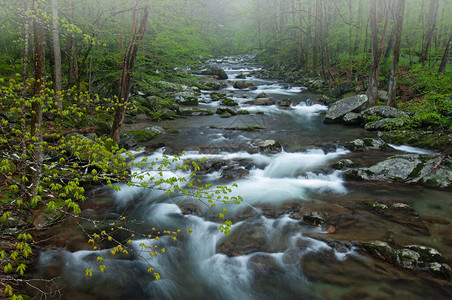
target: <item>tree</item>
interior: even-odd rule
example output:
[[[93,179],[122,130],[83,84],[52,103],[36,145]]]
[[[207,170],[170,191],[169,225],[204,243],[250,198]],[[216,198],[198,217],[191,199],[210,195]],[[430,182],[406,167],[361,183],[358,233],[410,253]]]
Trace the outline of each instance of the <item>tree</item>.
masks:
[[[127,104],[133,81],[133,73],[135,69],[135,65],[140,41],[142,40],[147,29],[147,25],[149,13],[149,7],[144,7],[140,26],[137,33],[138,19],[138,6],[136,5],[132,12],[133,16],[133,24],[131,34],[124,58],[123,62],[121,78],[118,95],[119,103],[114,118],[114,122],[111,131],[111,138],[117,143],[120,137],[120,131],[124,118]]]
[[[371,0],[370,5],[370,16],[371,38],[371,61],[369,78],[368,83],[368,88],[366,93],[369,99],[369,105],[375,105],[377,101],[378,95],[378,77],[377,73],[378,69],[379,53],[377,32],[376,11],[376,0]]]
[[[452,45],[452,30],[450,33],[449,39],[447,44],[439,67],[438,70],[439,73],[444,74],[446,70],[447,65],[449,61]]]
[[[396,86],[397,75],[400,52],[402,33],[403,22],[405,5],[405,0],[397,0],[396,16],[395,31],[395,40],[393,54],[393,59],[390,77],[389,83],[388,94],[388,101],[387,106],[394,106],[395,102]]]
[[[43,157],[42,144],[42,100],[40,96],[45,86],[45,77],[46,73],[45,64],[44,28],[43,24],[44,20],[43,2],[40,0],[34,0],[33,5],[35,13],[33,16],[34,44],[34,80],[35,78],[33,92],[34,98],[32,104],[32,113],[31,134],[35,141],[33,158],[34,160],[34,165],[31,169],[32,184],[30,187],[30,197],[34,197],[37,196],[37,188],[40,183]]]
[[[59,34],[58,25],[57,20],[58,22],[58,0],[51,0],[52,20],[52,34],[53,38],[54,60],[55,75],[54,82],[54,87],[56,95],[56,101],[59,109],[62,109],[61,95],[62,85],[62,62],[61,55]]]
[[[430,0],[430,4],[428,16],[427,21],[427,27],[428,25],[427,31],[425,35],[425,39],[422,52],[421,55],[420,62],[424,65],[428,58],[429,49],[430,49],[431,42],[436,25],[437,13],[438,12],[439,0]]]

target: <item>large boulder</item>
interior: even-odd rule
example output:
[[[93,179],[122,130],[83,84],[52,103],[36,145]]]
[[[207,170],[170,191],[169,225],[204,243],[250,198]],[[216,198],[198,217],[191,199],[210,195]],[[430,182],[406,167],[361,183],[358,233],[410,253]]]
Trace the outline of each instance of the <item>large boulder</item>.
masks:
[[[367,107],[368,103],[368,97],[365,95],[358,95],[342,99],[336,102],[329,107],[324,120],[325,123],[332,123],[343,122],[343,117],[347,114],[351,112],[361,112]]]
[[[181,85],[182,91],[176,92],[172,94],[172,97],[176,102],[177,103],[181,105],[199,105],[198,101],[199,89],[196,87],[190,87],[182,85],[182,87]]]
[[[204,89],[217,90],[227,87],[227,85],[225,82],[213,79],[204,79],[200,80],[200,82],[204,87]]]
[[[244,80],[242,81],[238,81],[234,82],[233,87],[239,89],[245,89],[254,87],[254,86],[251,82]]]
[[[378,181],[393,181],[409,183],[417,183],[428,186],[437,187],[452,187],[452,158],[445,156],[418,154],[405,154],[391,157],[368,168],[363,168],[352,170],[346,173],[347,179]]]
[[[383,118],[407,118],[410,116],[409,115],[401,110],[389,106],[383,105],[379,106],[375,106],[368,108],[362,112],[362,117],[367,120],[369,117],[376,116]]]
[[[219,79],[223,80],[224,79],[228,79],[228,75],[226,73],[223,68],[216,66],[212,66],[201,72],[202,75],[210,75],[214,76]]]
[[[276,101],[271,98],[256,98],[256,99],[245,102],[246,104],[257,105],[263,105],[265,106],[274,105]]]
[[[366,124],[365,124],[364,128],[367,130],[372,131],[379,131],[392,130],[397,129],[403,127],[406,123],[408,119],[402,118],[383,118],[385,119],[378,120],[374,122],[370,122]]]

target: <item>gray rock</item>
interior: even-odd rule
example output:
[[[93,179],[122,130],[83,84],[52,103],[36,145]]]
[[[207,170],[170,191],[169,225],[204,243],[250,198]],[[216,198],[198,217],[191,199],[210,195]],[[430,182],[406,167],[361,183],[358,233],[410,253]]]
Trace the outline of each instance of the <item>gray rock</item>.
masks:
[[[172,97],[176,102],[177,103],[181,105],[199,105],[198,100],[197,93],[195,89],[191,89],[187,87],[187,88],[180,92],[175,92],[172,96]]]
[[[215,76],[219,79],[223,80],[224,79],[228,79],[228,75],[226,73],[223,68],[216,66],[212,66],[207,69],[202,71],[201,74],[204,75],[211,75]]]
[[[356,163],[349,159],[344,159],[340,160],[331,166],[333,168],[337,170],[343,170],[349,168],[350,168],[356,165]]]
[[[274,105],[275,103],[275,101],[271,98],[259,98],[249,101],[247,101],[246,104],[259,105],[266,105],[266,106],[270,105]]]
[[[363,140],[361,139],[355,139],[355,140],[346,144],[345,146],[348,150],[355,151],[362,151],[366,149],[366,146]]]
[[[310,213],[306,213],[303,217],[303,221],[309,224],[317,226],[323,224],[325,221],[324,216],[317,212],[308,212]]]
[[[227,87],[227,85],[225,82],[211,79],[205,79],[200,81],[200,83],[204,85],[213,90],[219,90],[223,88]]]
[[[385,181],[396,181],[410,183],[417,183],[428,186],[437,187],[452,187],[452,158],[442,158],[435,155],[407,154],[391,157],[369,168],[363,168],[350,171],[346,173],[347,178],[351,179]]]
[[[291,100],[289,99],[284,99],[278,102],[279,107],[286,108],[290,107],[291,103]]]
[[[259,147],[261,153],[278,153],[282,151],[282,147],[280,143],[278,141],[272,140],[266,140],[258,143],[257,144],[258,148]]]
[[[389,106],[382,105],[380,106],[374,106],[367,109],[362,112],[362,115],[364,119],[366,119],[372,116],[378,116],[382,118],[408,118],[409,116],[408,114],[403,111]]]
[[[245,89],[250,88],[255,86],[250,82],[245,80],[243,81],[236,81],[233,83],[233,87],[239,89]]]
[[[383,90],[378,90],[378,97],[380,101],[385,102],[387,103],[389,98],[388,96],[388,92]]]
[[[246,75],[242,73],[240,73],[240,74],[235,76],[236,79],[246,79]]]
[[[400,118],[386,118],[373,122],[368,123],[363,127],[367,130],[372,131],[381,131],[392,130],[397,129],[402,127],[406,124],[407,120],[408,119]]]
[[[347,113],[343,118],[343,120],[346,124],[351,125],[358,125],[362,123],[361,114],[359,113],[349,112],[351,113]]]
[[[354,112],[361,112],[368,104],[368,99],[366,95],[359,95],[351,97],[345,98],[338,101],[331,105],[328,110],[325,117],[324,122],[327,123],[343,122],[343,118],[347,113]]]

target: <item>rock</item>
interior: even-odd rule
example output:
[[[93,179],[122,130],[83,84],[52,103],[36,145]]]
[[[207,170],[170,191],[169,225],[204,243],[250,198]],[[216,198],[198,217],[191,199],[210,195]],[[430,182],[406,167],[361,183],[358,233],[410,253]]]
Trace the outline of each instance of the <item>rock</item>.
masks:
[[[364,128],[367,130],[374,131],[380,130],[381,131],[385,131],[397,129],[403,127],[406,123],[408,119],[400,118],[386,118],[384,119],[378,120],[374,122],[367,123]]]
[[[164,132],[163,128],[162,128],[158,126],[151,126],[153,127],[148,127],[143,129],[131,131],[126,131],[128,132],[121,133],[120,140],[118,144],[124,147],[124,146],[129,148],[138,145],[138,143],[145,142],[150,140],[154,137]]]
[[[347,159],[343,159],[339,161],[332,165],[332,169],[333,168],[337,170],[344,170],[355,166],[357,164],[352,161],[353,160]]]
[[[362,116],[364,119],[368,119],[369,117],[376,116],[383,118],[407,118],[410,116],[409,115],[401,110],[388,106],[382,105],[380,106],[375,106],[368,108],[362,112]]]
[[[217,248],[217,252],[223,253],[230,257],[249,254],[257,252],[271,252],[267,245],[267,235],[265,226],[258,224],[251,224],[248,222],[244,222],[246,223],[241,224],[237,229],[232,231],[230,235],[222,242],[218,244]]]
[[[325,117],[324,122],[327,123],[343,122],[343,118],[347,113],[354,112],[361,112],[368,104],[368,99],[366,95],[358,95],[351,97],[342,99],[336,102],[329,107]]]
[[[266,105],[264,106],[274,105],[275,103],[275,101],[271,98],[256,98],[256,99],[249,101],[246,102],[246,104],[259,105]]]
[[[223,178],[230,179],[239,179],[248,176],[249,172],[250,171],[246,169],[241,167],[234,166],[230,166],[223,169],[221,174]]]
[[[221,115],[227,113],[231,115],[232,116],[234,116],[238,114],[233,110],[229,108],[225,107],[220,107],[216,110],[216,114],[220,114]]]
[[[362,151],[367,147],[362,139],[355,139],[355,140],[346,144],[345,147],[346,148],[349,150],[354,151]]]
[[[210,95],[212,101],[216,101],[223,100],[227,98],[226,93],[224,93],[212,92]]]
[[[348,125],[359,125],[362,123],[361,114],[359,113],[349,112],[351,113],[347,113],[343,118],[344,123]]]
[[[255,99],[260,98],[268,98],[267,94],[264,92],[262,92],[258,94],[255,98]]]
[[[387,103],[389,98],[388,95],[388,91],[380,90],[378,90],[378,99],[383,102]]]
[[[222,118],[228,118],[232,117],[232,114],[231,114],[227,112],[223,113],[219,116]]]
[[[267,140],[260,142],[256,145],[259,147],[261,153],[278,153],[282,151],[282,147],[280,143],[274,140]]]
[[[181,105],[187,105],[194,106],[199,104],[197,95],[196,94],[193,90],[191,91],[186,90],[188,91],[177,92],[172,95],[173,98],[176,102],[177,103]]]
[[[281,108],[289,108],[291,105],[292,104],[290,99],[284,99],[278,102],[278,106]]]
[[[255,86],[250,82],[248,81],[236,81],[233,83],[233,87],[239,89],[245,89],[250,88]]]
[[[437,187],[452,187],[452,158],[442,158],[436,155],[405,154],[391,157],[369,168],[363,168],[347,172],[346,177],[350,179],[360,180],[395,181],[410,183],[419,183],[423,185]]]
[[[209,88],[213,90],[219,90],[223,88],[227,87],[227,85],[225,82],[212,79],[204,79],[200,81],[200,83]]]
[[[223,68],[216,66],[212,66],[207,69],[202,71],[201,74],[204,75],[212,75],[221,80],[228,79],[228,75],[226,73]]]
[[[310,213],[306,213],[303,217],[303,221],[307,223],[315,226],[323,224],[325,221],[324,217],[319,213],[317,212],[308,212]]]
[[[240,74],[235,76],[236,79],[246,79],[246,75],[242,73],[240,73]]]
[[[239,104],[232,99],[228,98],[226,99],[224,99],[221,103],[222,105],[229,106],[236,106]]]

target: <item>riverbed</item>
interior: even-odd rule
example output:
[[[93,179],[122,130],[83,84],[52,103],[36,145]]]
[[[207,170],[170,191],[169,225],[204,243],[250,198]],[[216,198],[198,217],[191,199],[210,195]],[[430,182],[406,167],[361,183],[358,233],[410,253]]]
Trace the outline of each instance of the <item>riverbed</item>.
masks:
[[[204,184],[221,185],[231,190],[226,196],[230,199],[244,198],[239,204],[218,202],[214,208],[205,200],[177,193],[168,194],[164,189],[132,187],[122,184],[119,193],[103,188],[91,192],[82,214],[87,220],[71,220],[61,227],[53,248],[41,253],[36,277],[54,279],[51,289],[61,288],[67,299],[365,299],[450,299],[452,292],[450,279],[441,278],[426,271],[394,265],[363,250],[362,243],[382,240],[397,249],[410,245],[423,245],[437,249],[448,263],[452,262],[452,191],[384,182],[354,182],[345,180],[342,171],[334,170],[330,165],[346,157],[365,167],[389,156],[412,150],[408,148],[351,152],[344,147],[346,143],[357,138],[377,136],[360,128],[322,123],[327,108],[322,102],[321,96],[305,92],[304,87],[269,79],[260,79],[252,74],[261,67],[228,57],[213,63],[225,69],[231,81],[222,91],[238,104],[235,110],[247,110],[250,114],[222,118],[217,114],[134,124],[135,128],[159,125],[166,131],[144,145],[156,151],[137,151],[134,159],[160,162],[183,151],[182,160],[202,161],[197,176]],[[100,244],[102,250],[94,250],[81,228],[88,234],[105,231],[129,249],[129,254],[111,254],[115,243],[107,239]],[[292,105],[281,107],[277,104],[265,106],[248,103],[263,92],[276,101],[289,100]],[[395,210],[392,214],[383,213],[368,203],[380,203],[386,205],[403,204],[411,208],[409,213]],[[167,178],[174,176],[191,181],[190,173],[183,171],[180,160],[161,176]],[[210,97],[211,91],[202,91],[199,107],[215,111],[221,104]],[[220,213],[233,223],[228,237],[218,229],[225,220],[218,217]],[[235,89],[231,83],[238,80],[248,80],[256,89]],[[276,140],[282,147],[266,149],[261,145]],[[151,177],[159,178],[158,172],[153,172],[141,179],[134,179],[137,184]],[[99,265],[106,265],[106,272],[100,272]],[[92,276],[86,276],[86,269],[93,269]],[[245,75],[247,79],[234,79],[239,74]],[[156,281],[154,273],[159,273],[160,279]]]

